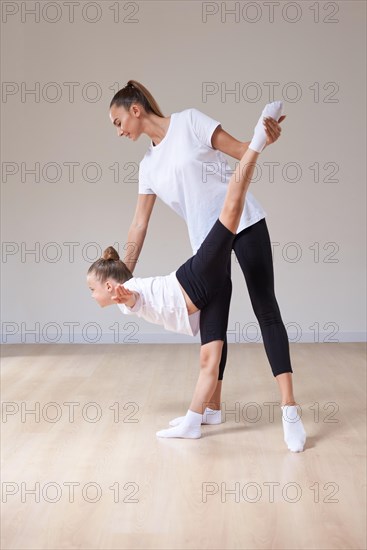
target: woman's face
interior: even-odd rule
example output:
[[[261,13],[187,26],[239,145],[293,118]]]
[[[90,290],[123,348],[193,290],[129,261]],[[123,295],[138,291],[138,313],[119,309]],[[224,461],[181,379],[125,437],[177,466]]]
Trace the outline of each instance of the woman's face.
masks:
[[[115,295],[115,287],[119,284],[110,279],[102,283],[96,279],[95,275],[92,273],[87,275],[87,282],[88,286],[92,292],[92,298],[96,300],[101,307],[105,307],[109,305],[116,305],[116,302],[111,299],[111,295]]]
[[[132,104],[128,112],[123,106],[118,107],[114,104],[110,110],[110,118],[112,122],[117,129],[118,136],[124,136],[134,141],[142,134],[142,108],[137,104]]]

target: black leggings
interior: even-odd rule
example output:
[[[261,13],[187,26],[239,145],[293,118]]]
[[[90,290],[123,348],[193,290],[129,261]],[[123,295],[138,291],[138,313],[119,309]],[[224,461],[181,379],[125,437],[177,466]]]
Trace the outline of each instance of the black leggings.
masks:
[[[288,337],[281,316],[274,292],[274,278],[271,245],[265,218],[235,235],[230,232],[218,219],[195,255],[185,262],[176,272],[178,280],[196,306],[201,310],[200,319],[200,332],[202,345],[215,340],[224,340],[219,370],[218,380],[222,380],[227,358],[227,328],[232,287],[231,280],[231,251],[234,250],[245,277],[253,309],[259,323],[267,356],[274,376],[287,372],[293,373],[290,358]]]
[[[230,266],[230,261],[233,244],[236,235],[223,225],[218,218],[196,253],[183,264],[176,272],[177,279],[195,305],[200,311],[200,333],[202,345],[218,340],[225,341],[228,323],[229,310],[232,288]],[[225,356],[222,352],[222,364]]]
[[[274,377],[280,374],[293,371],[291,366],[288,337],[274,292],[274,282],[273,263],[270,239],[265,218],[246,228],[236,235],[233,244],[233,248],[245,278],[252,306],[260,327],[266,352]],[[220,366],[219,381],[223,378],[227,354],[227,343],[225,339]]]

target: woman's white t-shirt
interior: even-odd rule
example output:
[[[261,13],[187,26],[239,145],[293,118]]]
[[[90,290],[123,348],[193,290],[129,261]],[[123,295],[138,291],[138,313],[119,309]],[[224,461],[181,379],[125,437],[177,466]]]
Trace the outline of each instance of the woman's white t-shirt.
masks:
[[[139,194],[155,194],[185,220],[187,225],[191,244],[194,255],[218,218],[224,202],[228,182],[233,171],[221,151],[215,150],[211,144],[211,137],[219,122],[194,108],[175,113],[171,114],[170,123],[166,134],[160,143],[155,146],[151,143],[139,166]],[[267,216],[265,211],[251,193],[247,191],[244,209],[237,233]]]
[[[117,304],[122,313],[127,314],[133,313],[152,323],[163,325],[166,330],[172,331],[194,336],[199,332],[200,314],[200,310],[194,313],[189,315],[183,294],[174,271],[166,276],[162,276],[143,278],[139,278],[133,277],[124,283],[124,287],[128,289],[139,293],[139,298],[133,307],[129,307],[123,304]]]

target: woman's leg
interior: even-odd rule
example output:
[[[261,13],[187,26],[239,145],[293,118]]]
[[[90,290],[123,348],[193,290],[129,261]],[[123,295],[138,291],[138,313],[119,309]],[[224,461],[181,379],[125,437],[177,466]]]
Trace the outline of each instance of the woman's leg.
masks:
[[[294,399],[292,388],[289,385],[289,379],[292,372],[288,338],[275,295],[274,286],[274,280],[273,263],[270,239],[265,219],[263,219],[240,232],[234,240],[233,248],[245,278],[254,312],[259,322],[265,349],[274,377],[288,373],[289,377],[283,377],[280,387],[282,394],[282,405],[286,404],[283,399]]]
[[[306,435],[301,419],[297,415],[297,409],[293,391],[292,378],[292,370],[290,358],[288,337],[281,316],[274,290],[274,283],[273,264],[270,239],[265,219],[264,219],[245,229],[236,236],[233,247],[245,277],[252,305],[260,326],[266,353],[274,376],[277,381],[281,396],[282,418],[285,440],[289,449],[293,451],[302,451],[306,440]]]
[[[292,374],[290,373],[283,373],[276,376],[276,381],[277,381],[281,397],[281,405],[296,405],[293,391]]]

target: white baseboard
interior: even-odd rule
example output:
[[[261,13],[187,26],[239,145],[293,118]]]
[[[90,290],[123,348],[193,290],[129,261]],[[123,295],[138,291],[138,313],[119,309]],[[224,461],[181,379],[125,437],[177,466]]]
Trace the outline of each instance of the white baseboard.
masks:
[[[72,340],[68,334],[57,335],[47,334],[47,339],[41,334],[2,334],[0,336],[2,344],[117,344],[187,344],[200,343],[200,336],[192,337],[174,333],[161,334],[153,333],[139,333],[135,335],[120,335],[118,342],[114,334],[108,333],[98,335],[98,339],[93,340],[93,336],[86,336],[81,333],[74,333]],[[366,333],[362,331],[350,332],[339,332],[332,334],[329,332],[296,332],[288,331],[288,338],[290,343],[334,343],[367,342]],[[240,343],[262,343],[262,339],[257,332],[246,334],[246,338],[241,335],[229,332],[227,335],[227,340],[229,344]]]

